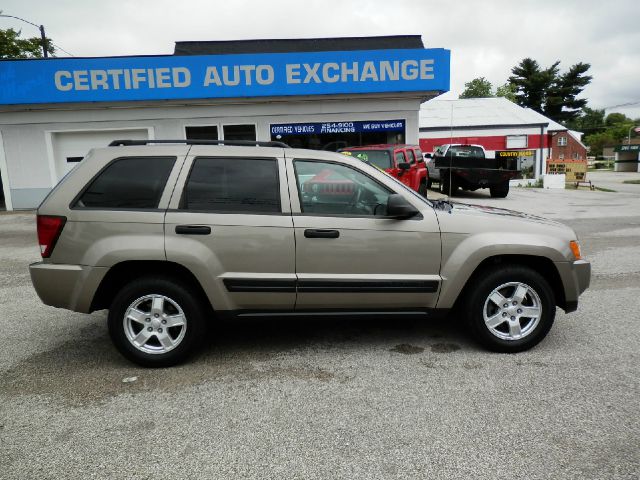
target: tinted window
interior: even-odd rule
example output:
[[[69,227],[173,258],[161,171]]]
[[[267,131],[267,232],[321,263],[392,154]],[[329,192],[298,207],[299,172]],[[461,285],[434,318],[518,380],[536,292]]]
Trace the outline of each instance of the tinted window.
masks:
[[[196,158],[183,195],[182,208],[192,210],[199,210],[220,212],[277,213],[281,212],[277,163],[276,159],[212,158]]]
[[[392,168],[390,152],[386,150],[361,150],[359,149],[350,151],[351,155],[361,160],[369,163],[376,166],[381,169],[388,169]]]
[[[243,140],[256,141],[256,132],[255,125],[251,124],[245,125],[223,125],[224,139],[227,140]]]
[[[134,209],[157,208],[167,180],[175,161],[175,157],[137,157],[118,159],[113,162],[95,178],[89,187],[76,204],[77,207],[98,208],[125,208]]]
[[[308,214],[334,215],[385,216],[388,197],[392,192],[366,175],[354,169],[338,164],[319,162],[303,161],[297,160],[295,164],[296,177],[300,199],[302,212]]]
[[[193,140],[218,140],[218,131],[217,126],[213,125],[214,126],[189,126],[185,127],[186,138]]]

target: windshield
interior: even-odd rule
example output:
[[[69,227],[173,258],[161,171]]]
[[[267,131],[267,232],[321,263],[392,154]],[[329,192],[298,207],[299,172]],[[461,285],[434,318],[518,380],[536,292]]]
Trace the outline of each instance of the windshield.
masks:
[[[359,150],[352,150],[350,154],[354,157],[371,164],[381,169],[388,169],[392,168],[392,162],[391,157],[389,151],[385,150]]]

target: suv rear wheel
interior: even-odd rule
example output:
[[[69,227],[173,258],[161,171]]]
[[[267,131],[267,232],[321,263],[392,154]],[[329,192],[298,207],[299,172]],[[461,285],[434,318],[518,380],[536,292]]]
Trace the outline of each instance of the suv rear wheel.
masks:
[[[525,266],[506,266],[485,271],[481,278],[475,283],[467,301],[467,318],[472,332],[478,341],[491,350],[500,352],[513,353],[526,350],[536,345],[547,335],[554,321],[556,306],[553,292],[547,281],[539,273]]]
[[[165,367],[177,364],[185,359],[197,348],[204,331],[204,321],[202,303],[191,292],[170,278],[145,277],[135,280],[123,287],[113,300],[108,317],[109,332],[113,342],[117,348],[127,359],[146,367]]]

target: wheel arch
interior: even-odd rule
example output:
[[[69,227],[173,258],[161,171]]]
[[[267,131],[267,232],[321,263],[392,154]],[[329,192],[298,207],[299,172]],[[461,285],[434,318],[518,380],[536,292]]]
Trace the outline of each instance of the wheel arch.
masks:
[[[556,301],[556,305],[566,310],[567,306],[565,292],[561,277],[553,261],[548,258],[543,256],[520,254],[505,254],[503,255],[496,255],[486,258],[478,264],[465,283],[454,303],[454,309],[460,307],[460,305],[468,295],[469,290],[473,287],[475,279],[482,275],[486,270],[502,265],[509,266],[524,266],[533,270],[542,275],[544,279],[548,281],[554,295]]]
[[[103,309],[108,309],[116,294],[123,285],[138,278],[149,276],[166,276],[183,282],[193,289],[197,296],[202,300],[204,305],[212,308],[211,304],[200,283],[195,275],[187,268],[179,264],[168,261],[152,261],[124,261],[112,266],[102,280],[95,293],[91,303],[90,312]]]

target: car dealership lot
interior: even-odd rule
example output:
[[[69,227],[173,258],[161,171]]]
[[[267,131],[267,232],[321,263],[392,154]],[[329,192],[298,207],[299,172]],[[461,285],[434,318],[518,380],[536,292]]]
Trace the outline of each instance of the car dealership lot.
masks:
[[[3,333],[0,351],[0,478],[551,478],[637,478],[639,473],[640,425],[637,405],[640,392],[640,359],[637,332],[640,289],[640,185],[623,185],[619,181],[640,175],[599,173],[590,176],[594,183],[619,192],[512,189],[506,199],[491,199],[487,191],[464,192],[455,200],[520,210],[564,221],[576,230],[593,269],[592,286],[581,298],[578,312],[567,315],[558,310],[556,324],[545,341],[529,352],[509,356],[485,352],[465,336],[453,318],[448,320],[367,319],[257,320],[228,323],[215,327],[203,352],[185,365],[165,370],[144,370],[124,361],[108,340],[105,311],[88,316],[42,306],[31,286],[26,266],[39,258],[33,213],[0,214],[0,327]]]

